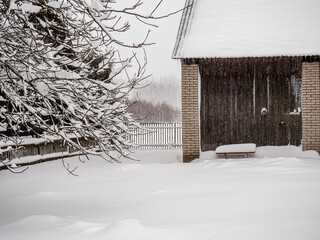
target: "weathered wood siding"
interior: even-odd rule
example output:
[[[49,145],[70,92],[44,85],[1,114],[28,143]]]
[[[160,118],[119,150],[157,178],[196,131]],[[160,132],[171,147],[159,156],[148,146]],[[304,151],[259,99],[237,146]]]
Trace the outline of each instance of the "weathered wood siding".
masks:
[[[199,60],[199,69],[201,77],[201,107],[200,111],[201,123],[201,147],[203,151],[213,150],[218,146],[225,144],[242,143],[246,143],[250,142],[255,143],[259,146],[270,145],[300,145],[302,136],[301,129],[301,114],[299,113],[301,108],[301,77],[302,61],[300,57],[277,57],[273,58],[254,58],[220,59],[203,59]],[[293,114],[296,110],[297,114]],[[262,112],[266,109],[265,113]]]

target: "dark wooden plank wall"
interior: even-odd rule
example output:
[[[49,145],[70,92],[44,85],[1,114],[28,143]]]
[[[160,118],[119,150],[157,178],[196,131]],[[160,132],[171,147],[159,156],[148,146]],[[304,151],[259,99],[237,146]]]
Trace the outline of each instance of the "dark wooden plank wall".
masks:
[[[272,145],[300,145],[301,141],[301,114],[288,114],[301,107],[301,79],[302,59],[299,57],[276,57],[272,58],[247,58],[225,59],[199,59],[199,67],[201,78],[201,108],[200,112],[201,120],[201,147],[203,151],[213,150],[218,146],[225,144],[246,143],[253,142],[259,146]],[[262,114],[261,112],[263,108],[267,109],[267,114]]]

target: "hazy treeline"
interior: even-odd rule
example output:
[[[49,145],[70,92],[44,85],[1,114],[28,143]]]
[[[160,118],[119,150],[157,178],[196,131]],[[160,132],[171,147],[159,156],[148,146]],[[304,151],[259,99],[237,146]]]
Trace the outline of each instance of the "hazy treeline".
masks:
[[[131,103],[131,105],[128,109],[128,113],[129,112],[133,114],[133,118],[137,120],[139,122],[146,122],[150,123],[155,122],[181,122],[181,112],[179,108],[175,108],[169,105],[168,103],[164,102],[155,104],[144,100],[140,101]]]
[[[130,98],[130,105],[131,105],[128,109],[129,112],[133,114],[134,118],[140,122],[181,122],[181,86],[180,81],[177,77],[173,76],[162,76],[158,78],[151,78],[149,84],[145,87],[134,91]]]

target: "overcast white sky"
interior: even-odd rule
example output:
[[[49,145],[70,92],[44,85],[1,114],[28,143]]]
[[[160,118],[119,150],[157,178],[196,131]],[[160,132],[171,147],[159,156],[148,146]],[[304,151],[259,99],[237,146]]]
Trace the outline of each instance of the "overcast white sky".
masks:
[[[147,53],[148,62],[147,73],[152,74],[154,78],[158,78],[162,76],[174,75],[177,79],[180,75],[180,64],[178,60],[171,59],[172,54],[181,17],[181,12],[177,14],[164,19],[158,20],[152,23],[158,25],[158,28],[153,27],[139,23],[135,23],[136,19],[131,19],[130,22],[132,26],[130,31],[124,35],[126,39],[122,39],[126,42],[131,41],[139,44],[145,37],[149,28],[151,31],[148,40],[156,45],[148,46],[145,49]],[[163,2],[157,10],[154,15],[157,16],[169,13],[183,8],[186,0],[164,0]],[[160,0],[144,0],[144,5],[140,7],[139,11],[145,15],[150,13]],[[131,0],[135,3],[137,1]]]
[[[155,45],[147,48],[148,60],[148,69],[151,74],[155,77],[166,75],[173,75],[179,78],[180,74],[180,64],[178,60],[171,59],[171,57],[175,43],[177,33],[181,17],[181,13],[175,15],[165,19],[159,21],[159,29],[154,29],[150,36],[150,40],[157,43]],[[184,7],[185,0],[164,0],[162,7],[159,11],[162,12],[168,12],[173,11]],[[156,1],[158,0],[151,0]]]

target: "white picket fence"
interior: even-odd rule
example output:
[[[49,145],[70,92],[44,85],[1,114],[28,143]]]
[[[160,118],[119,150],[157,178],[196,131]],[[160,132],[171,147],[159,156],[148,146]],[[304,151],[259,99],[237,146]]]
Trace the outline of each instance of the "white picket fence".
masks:
[[[131,142],[133,143],[135,148],[140,149],[156,149],[160,148],[165,149],[178,148],[182,148],[182,123],[140,123],[141,128],[137,128],[131,129],[130,133],[128,137]]]

